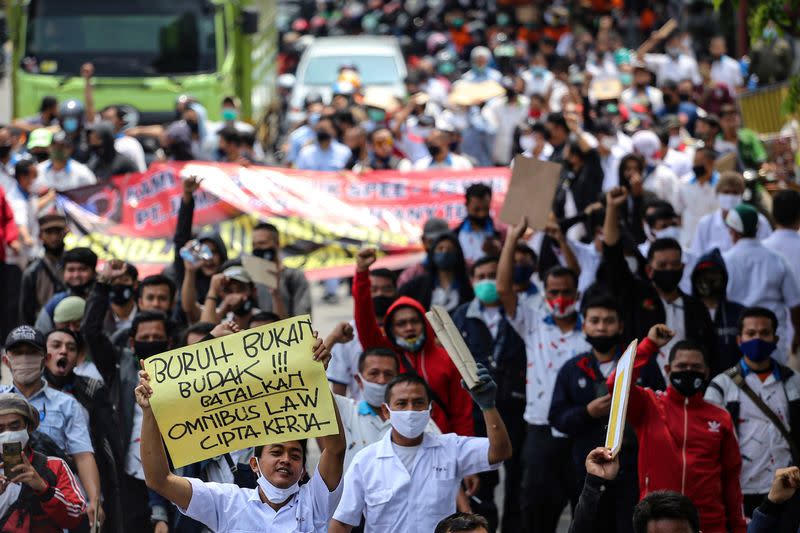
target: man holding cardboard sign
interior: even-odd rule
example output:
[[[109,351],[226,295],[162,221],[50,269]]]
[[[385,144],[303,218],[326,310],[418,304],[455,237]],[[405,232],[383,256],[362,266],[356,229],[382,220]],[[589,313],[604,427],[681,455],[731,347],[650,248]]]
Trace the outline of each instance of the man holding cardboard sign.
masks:
[[[304,450],[300,440],[289,440],[256,448],[256,455],[250,459],[250,467],[258,477],[259,489],[244,489],[228,484],[206,483],[196,479],[177,476],[170,471],[158,424],[151,405],[153,394],[149,374],[141,370],[139,385],[136,389],[136,400],[143,412],[141,447],[142,464],[148,486],[174,503],[182,513],[204,524],[214,531],[261,531],[278,533],[297,532],[324,532],[341,495],[340,487],[345,451],[345,443],[341,423],[334,404],[338,433],[319,438],[324,449],[317,468],[309,482],[300,487],[299,482],[304,474]],[[313,360],[328,362],[329,354],[323,343],[318,339],[314,346]]]
[[[666,392],[658,392],[635,385],[630,388],[626,420],[635,429],[640,445],[638,466],[640,498],[653,491],[672,490],[688,496],[698,509],[703,531],[707,533],[744,533],[746,529],[740,483],[741,458],[732,419],[727,411],[704,400],[702,392],[710,370],[704,348],[694,340],[680,340],[671,348],[666,371],[669,382]],[[659,350],[671,340],[675,333],[662,324],[651,327],[647,337],[638,345],[631,382],[635,383],[642,369]],[[616,371],[607,378],[607,384],[612,395],[616,376]]]

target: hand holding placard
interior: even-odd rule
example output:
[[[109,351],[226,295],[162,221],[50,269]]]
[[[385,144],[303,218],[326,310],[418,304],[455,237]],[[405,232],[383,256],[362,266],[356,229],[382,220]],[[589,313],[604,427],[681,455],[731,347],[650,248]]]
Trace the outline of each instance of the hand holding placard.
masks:
[[[476,364],[460,333],[447,312],[443,307],[434,305],[426,315],[438,338],[459,371],[468,389],[473,389],[480,381]]]

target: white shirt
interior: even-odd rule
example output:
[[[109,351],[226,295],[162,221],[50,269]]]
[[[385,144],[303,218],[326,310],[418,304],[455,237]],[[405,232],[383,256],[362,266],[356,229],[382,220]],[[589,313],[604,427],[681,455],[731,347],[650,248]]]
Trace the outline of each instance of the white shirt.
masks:
[[[650,105],[654,113],[660,113],[664,107],[663,98],[663,93],[658,89],[651,86],[647,86],[642,93],[635,87],[629,87],[622,92],[620,97],[621,101],[626,107],[630,107],[637,103],[645,103]]]
[[[502,164],[508,164],[511,159],[513,146],[513,139],[515,128],[527,118],[529,109],[529,99],[524,96],[518,96],[516,102],[509,104],[507,98],[503,96],[491,100],[483,108],[482,115],[495,131],[494,144],[492,148],[492,156],[495,162]]]
[[[597,270],[602,260],[602,253],[597,250],[594,242],[586,243],[570,239],[568,242],[581,270],[578,283],[578,290],[582,295],[585,290],[595,282]]]
[[[480,306],[481,319],[488,328],[493,339],[496,339],[500,323],[502,322],[503,316],[499,306],[490,307],[488,306]]]
[[[129,157],[135,164],[139,172],[144,172],[147,168],[144,151],[142,145],[136,138],[125,135],[121,135],[115,139],[114,146],[116,151]]]
[[[677,175],[666,165],[662,163],[657,165],[653,171],[645,177],[643,185],[644,189],[654,194],[661,199],[666,201],[674,205],[680,186],[680,181]]]
[[[783,256],[767,248],[755,239],[741,239],[730,249],[722,254],[728,274],[727,296],[729,300],[738,302],[747,307],[759,305],[772,310],[777,316],[779,325],[777,333],[780,339],[778,348],[772,357],[783,364],[787,360],[790,341],[788,337],[789,308],[800,305],[800,288],[791,267]]]
[[[772,483],[774,471],[792,464],[790,447],[777,428],[749,398],[725,374],[720,374],[712,380],[719,388],[710,385],[706,392],[705,399],[723,407],[730,402],[740,402],[737,434],[742,460],[742,467],[740,476],[742,492],[746,494],[764,494],[768,492]],[[774,370],[763,382],[755,372],[745,371],[745,382],[781,420],[786,428],[791,431],[790,422],[789,403],[800,400],[800,376],[796,373],[783,383]]]
[[[489,442],[487,438],[464,437],[453,434],[435,435],[426,432],[410,474],[394,451],[391,441],[391,432],[387,432],[382,439],[359,452],[345,474],[342,498],[333,518],[345,524],[359,525],[362,513],[365,517],[365,533],[431,533],[441,519],[455,512],[457,494],[461,481],[465,476],[498,469],[501,463],[490,465],[488,461]]]
[[[140,449],[141,433],[143,418],[143,413],[141,408],[138,403],[134,405],[133,423],[132,426],[131,439],[129,443],[125,459],[125,472],[129,475],[140,480],[145,480],[144,475]]]
[[[696,228],[694,237],[691,244],[691,252],[695,257],[699,257],[708,253],[715,248],[719,249],[721,253],[730,249],[733,245],[728,228],[723,219],[721,209],[718,209],[712,213],[704,215],[699,221]],[[758,213],[757,240],[765,240],[772,232],[769,222],[763,215]]]
[[[353,329],[354,339],[347,343],[337,343],[331,350],[332,357],[330,361],[326,372],[328,380],[334,383],[347,386],[348,397],[358,400],[360,397],[360,388],[355,378],[358,371],[358,361],[363,350],[362,346],[359,340],[354,321],[349,321]]]
[[[45,191],[52,188],[60,192],[84,186],[96,184],[97,180],[94,174],[87,166],[70,158],[63,169],[59,170],[54,169],[51,160],[37,164],[38,176],[34,182],[31,190],[39,192]]]
[[[329,491],[319,472],[315,470],[309,482],[301,486],[299,492],[292,497],[290,501],[276,512],[268,505],[262,502],[257,489],[244,489],[232,484],[207,483],[195,478],[187,478],[192,488],[192,496],[187,509],[178,509],[185,515],[204,524],[213,531],[220,531],[240,533],[325,533],[333,511],[338,503],[341,493],[342,484],[333,492]]]
[[[453,153],[449,153],[445,159],[441,162],[435,162],[430,155],[424,157],[415,162],[413,165],[413,170],[423,170],[440,168],[456,170],[469,170],[473,168],[472,164],[470,162],[466,157]]]
[[[710,180],[702,182],[697,179],[694,174],[688,174],[682,178],[673,204],[677,213],[682,216],[682,228],[681,243],[684,248],[689,248],[699,222],[702,217],[718,209],[716,194],[716,187],[720,174],[714,170]]]
[[[703,82],[699,72],[697,61],[692,57],[685,54],[680,54],[675,60],[666,54],[645,54],[643,58],[648,68],[655,71],[658,85],[663,85],[664,81],[671,80],[677,82],[687,79],[691,80],[694,85],[699,85]]]
[[[379,441],[391,427],[389,420],[383,420],[364,400],[358,401],[334,394],[334,398],[337,404],[347,445],[344,462],[344,471],[346,472],[355,455],[369,445]],[[435,435],[442,434],[435,422],[431,419],[424,431]]]
[[[762,244],[769,249],[774,251],[785,257],[788,263],[795,275],[796,280],[800,283],[800,234],[794,230],[788,229],[777,229],[770,235],[762,240]]]
[[[494,228],[493,224],[490,229],[485,228],[476,230],[472,228],[471,223],[467,221],[461,228],[458,233],[458,238],[465,260],[469,263],[476,261],[485,255],[483,248],[486,239],[494,236]]]
[[[711,66],[710,75],[711,79],[714,84],[721,83],[725,84],[729,89],[733,91],[737,88],[743,86],[743,80],[741,68],[738,62],[734,59],[724,54],[718,61],[713,61]]]
[[[526,408],[523,417],[528,424],[537,425],[549,425],[549,413],[552,396],[558,372],[565,362],[579,354],[589,351],[591,347],[584,338],[579,319],[574,328],[565,333],[556,325],[552,316],[546,309],[535,307],[528,302],[518,302],[514,319],[509,318],[509,322],[525,342],[527,360],[526,379]]]

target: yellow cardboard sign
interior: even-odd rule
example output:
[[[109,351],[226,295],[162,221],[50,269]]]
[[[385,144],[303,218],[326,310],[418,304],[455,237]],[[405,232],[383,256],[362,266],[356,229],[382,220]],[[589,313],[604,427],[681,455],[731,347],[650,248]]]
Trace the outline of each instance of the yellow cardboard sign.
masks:
[[[278,442],[329,435],[338,432],[332,399],[323,365],[312,358],[314,339],[310,316],[302,315],[272,324],[177,349],[148,358],[145,363],[153,391],[151,405],[162,435],[176,468],[233,451]]]
[[[617,364],[606,438],[605,446],[611,449],[612,456],[616,456],[620,451],[623,439],[628,402],[632,378],[634,362],[638,343],[634,339],[630,344],[620,359]]]

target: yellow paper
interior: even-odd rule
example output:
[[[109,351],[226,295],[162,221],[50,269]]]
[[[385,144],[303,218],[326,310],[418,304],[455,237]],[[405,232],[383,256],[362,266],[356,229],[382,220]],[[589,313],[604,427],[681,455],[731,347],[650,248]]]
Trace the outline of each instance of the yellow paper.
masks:
[[[176,468],[236,450],[273,443],[335,434],[338,430],[324,367],[312,358],[314,339],[310,316],[303,315],[268,325],[170,351],[149,358],[144,362],[153,390],[151,405],[163,437]]]
[[[637,341],[633,340],[629,345],[617,364],[606,439],[605,446],[611,449],[612,456],[616,456],[620,450],[623,438],[628,401],[637,346]]]

